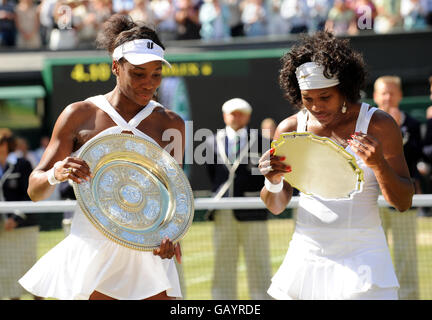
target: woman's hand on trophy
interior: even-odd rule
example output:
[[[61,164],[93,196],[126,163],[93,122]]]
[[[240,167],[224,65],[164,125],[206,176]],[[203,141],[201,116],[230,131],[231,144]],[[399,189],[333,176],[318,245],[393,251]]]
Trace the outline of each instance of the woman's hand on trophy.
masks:
[[[179,263],[181,263],[181,250],[180,245],[179,243],[175,244],[167,237],[162,240],[162,241],[159,248],[153,250],[153,254],[159,256],[163,259],[170,259],[175,255],[178,262]]]
[[[276,149],[272,148],[263,154],[259,161],[258,167],[260,171],[271,183],[276,184],[280,182],[285,173],[291,172],[291,167],[282,162],[286,160],[286,156],[275,156],[274,154],[275,150]]]
[[[59,181],[65,181],[69,179],[77,183],[81,183],[85,181],[89,181],[92,176],[91,175],[90,169],[87,163],[83,160],[79,158],[75,157],[68,157],[63,160],[56,162],[54,165],[54,174],[55,178]]]

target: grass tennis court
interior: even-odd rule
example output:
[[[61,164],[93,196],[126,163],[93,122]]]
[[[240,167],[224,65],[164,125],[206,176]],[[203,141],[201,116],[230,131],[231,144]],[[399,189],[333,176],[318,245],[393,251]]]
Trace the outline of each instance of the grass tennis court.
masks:
[[[211,299],[211,288],[213,264],[213,252],[212,247],[213,227],[212,222],[204,221],[193,223],[187,235],[182,241],[184,278],[186,286],[186,299],[191,300],[206,300]],[[432,299],[432,218],[417,217],[417,246],[418,268],[420,295],[420,299],[424,300],[428,300]],[[270,239],[272,272],[276,272],[284,257],[294,229],[294,223],[293,219],[271,219],[268,224]],[[38,253],[39,257],[64,238],[63,230],[59,229],[52,231],[44,231],[40,232],[38,248]],[[246,269],[243,257],[241,254],[238,267],[238,295],[239,299],[249,299],[247,284]],[[23,299],[31,299],[30,295],[25,295]],[[389,238],[390,248],[392,248],[391,238]]]

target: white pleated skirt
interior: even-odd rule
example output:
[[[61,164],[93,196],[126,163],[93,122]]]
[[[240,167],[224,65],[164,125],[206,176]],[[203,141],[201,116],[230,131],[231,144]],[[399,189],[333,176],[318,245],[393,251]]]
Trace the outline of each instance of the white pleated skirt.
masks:
[[[151,252],[147,252],[130,249],[120,245],[106,238],[100,231],[95,228],[79,209],[76,209],[72,223],[71,234],[41,258],[19,281],[26,290],[40,297],[50,297],[64,300],[87,299],[95,290],[116,299],[127,300],[136,300],[148,298],[166,290],[168,296],[181,298],[180,285],[174,259],[162,259]]]
[[[355,299],[373,291],[374,299],[386,299],[393,297],[399,286],[394,270],[388,246],[386,242],[384,233],[381,227],[366,229],[304,229],[297,226],[292,239],[287,253],[282,264],[272,279],[272,283],[268,291],[269,295],[276,299],[287,300],[295,299],[308,300],[328,300]],[[380,289],[384,289],[382,298],[379,295]]]

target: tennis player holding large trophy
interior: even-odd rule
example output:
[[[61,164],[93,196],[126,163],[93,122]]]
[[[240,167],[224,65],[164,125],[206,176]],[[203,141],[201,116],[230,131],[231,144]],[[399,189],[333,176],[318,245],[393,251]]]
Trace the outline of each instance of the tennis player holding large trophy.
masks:
[[[57,183],[68,180],[72,181],[79,206],[74,214],[70,235],[47,253],[19,280],[26,290],[38,296],[62,299],[174,299],[182,296],[173,255],[180,261],[180,247],[178,242],[184,235],[192,222],[193,214],[193,197],[189,183],[181,168],[184,146],[184,121],[177,115],[151,99],[162,80],[162,64],[170,65],[164,58],[164,48],[154,30],[134,22],[128,16],[114,15],[106,23],[98,38],[100,47],[107,49],[113,60],[112,70],[118,82],[112,91],[67,106],[56,122],[50,142],[40,162],[30,177],[29,194],[34,201],[48,198]],[[162,141],[163,134],[168,128],[180,134],[171,141]],[[174,143],[172,156],[162,148]]]
[[[365,82],[365,67],[361,56],[350,48],[347,40],[337,39],[330,33],[319,32],[312,36],[306,37],[284,56],[279,78],[281,87],[291,104],[299,107],[300,111],[284,120],[278,125],[272,147],[261,159],[259,165],[261,171],[265,176],[265,185],[261,192],[261,197],[270,211],[277,215],[285,209],[292,196],[293,186],[301,191],[295,229],[286,257],[272,280],[268,293],[276,299],[397,299],[399,286],[379,216],[377,200],[380,191],[388,203],[401,212],[410,208],[414,191],[403,152],[400,129],[391,116],[364,103],[359,102],[361,90]]]

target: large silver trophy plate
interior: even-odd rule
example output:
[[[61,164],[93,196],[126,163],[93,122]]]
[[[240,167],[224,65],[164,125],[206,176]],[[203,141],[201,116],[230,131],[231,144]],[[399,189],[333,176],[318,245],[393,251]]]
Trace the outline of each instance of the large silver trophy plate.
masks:
[[[286,156],[284,163],[291,166],[292,171],[284,175],[285,180],[304,194],[313,195],[325,200],[336,199],[350,198],[356,193],[361,191],[364,180],[363,170],[358,165],[354,156],[348,152],[342,147],[329,138],[317,136],[311,133],[306,133],[293,132],[289,133],[283,133],[278,140],[272,142],[272,147],[275,147],[275,156]]]
[[[78,202],[82,210],[89,220],[108,238],[122,245],[136,250],[149,251],[159,247],[164,238],[168,237],[175,243],[181,240],[192,223],[194,212],[194,199],[188,179],[173,157],[167,152],[158,146],[140,137],[128,134],[114,134],[105,136],[96,139],[87,145],[78,156],[88,163],[93,176],[89,181],[78,184],[73,182],[74,191]]]

